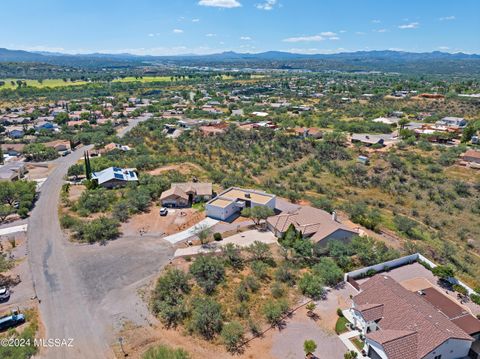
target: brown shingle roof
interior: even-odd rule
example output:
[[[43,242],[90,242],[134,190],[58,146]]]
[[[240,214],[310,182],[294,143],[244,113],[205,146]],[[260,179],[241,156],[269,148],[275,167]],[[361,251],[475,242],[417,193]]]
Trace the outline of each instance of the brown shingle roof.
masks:
[[[189,197],[188,196],[181,188],[177,187],[173,187],[161,193],[160,200],[164,200],[172,196],[178,197],[183,199],[188,200]]]
[[[444,342],[449,339],[473,340],[470,336],[457,326],[450,321],[446,316],[437,310],[429,303],[416,293],[410,292],[390,277],[385,275],[376,275],[360,286],[361,292],[353,298],[356,307],[357,306],[368,304],[383,304],[383,317],[378,323],[381,331],[391,330],[398,331],[411,331],[417,333],[417,354],[411,358],[422,358]],[[372,339],[381,334],[368,333],[366,338],[370,338],[373,335]],[[407,346],[403,350],[408,350]],[[405,343],[404,340],[399,343]]]
[[[380,344],[384,349],[389,359],[417,359],[418,342],[417,332],[405,330],[380,330],[368,334],[368,338]]]
[[[363,317],[366,321],[376,321],[382,318],[383,316],[383,304],[379,304],[374,303],[370,304],[367,304],[359,305],[356,307],[361,313]]]
[[[291,213],[283,213],[268,218],[267,222],[278,231],[282,233],[286,232],[290,225],[292,225],[305,236],[311,236],[313,242],[318,242],[339,229],[354,232],[353,230],[338,222],[334,221],[329,213],[320,209],[308,206],[303,206]]]
[[[185,183],[172,183],[171,186],[172,190],[175,187],[179,188],[185,192],[187,193],[190,192],[194,192],[196,195],[201,196],[211,196],[213,191],[212,188],[212,183],[196,182],[187,182]]]

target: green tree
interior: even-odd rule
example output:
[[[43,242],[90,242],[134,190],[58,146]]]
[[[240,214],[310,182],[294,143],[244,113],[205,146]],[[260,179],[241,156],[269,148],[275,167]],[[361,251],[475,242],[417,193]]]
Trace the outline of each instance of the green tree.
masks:
[[[210,236],[212,232],[211,228],[207,225],[200,225],[196,227],[195,228],[195,234],[199,239],[202,245],[206,244],[208,239]]]
[[[89,222],[87,222],[77,227],[76,235],[80,240],[85,241],[89,243],[94,243],[96,242],[105,243],[109,240],[116,239],[120,234],[119,228],[119,224],[117,220],[105,217],[102,216]]]
[[[322,278],[327,286],[334,286],[341,282],[343,278],[343,272],[332,258],[324,257],[319,259],[318,263],[312,268],[314,273]]]
[[[323,278],[318,275],[315,275],[310,273],[306,273],[299,279],[299,286],[301,293],[315,300],[321,299],[325,295],[324,282]]]
[[[198,298],[194,301],[191,319],[191,330],[199,334],[208,340],[213,339],[216,334],[220,333],[223,325],[223,321],[220,304],[213,299],[208,297],[206,298]]]
[[[243,217],[251,218],[257,226],[259,225],[262,220],[266,220],[267,218],[272,216],[274,215],[274,211],[270,207],[262,206],[254,206],[256,207],[248,208],[244,208],[241,213]]]
[[[444,280],[451,278],[455,276],[455,271],[453,267],[449,265],[439,265],[432,269],[432,273],[442,279],[446,279]]]
[[[36,162],[53,160],[59,156],[58,152],[53,148],[47,147],[43,144],[39,143],[30,143],[24,146],[23,152],[27,160]]]
[[[268,245],[265,243],[258,241],[253,241],[255,242],[250,245],[246,248],[246,250],[250,256],[250,260],[255,261],[257,261],[270,262],[272,258],[272,254],[270,249]]]
[[[244,265],[244,261],[241,254],[241,250],[238,246],[233,243],[229,243],[224,246],[223,245],[221,249],[224,257],[227,263],[233,268],[237,270],[241,270],[242,269]]]
[[[306,355],[311,354],[309,353],[313,354],[317,348],[317,345],[314,340],[305,340],[303,346],[304,350]]]
[[[223,262],[219,258],[209,255],[199,256],[190,267],[190,272],[193,276],[197,282],[199,286],[203,288],[206,294],[212,294],[218,284],[224,280],[225,275],[225,271]]]

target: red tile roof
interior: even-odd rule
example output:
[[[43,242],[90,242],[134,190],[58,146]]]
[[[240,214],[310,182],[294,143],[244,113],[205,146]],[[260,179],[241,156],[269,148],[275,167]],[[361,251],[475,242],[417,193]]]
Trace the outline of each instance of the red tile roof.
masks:
[[[383,304],[383,317],[377,322],[381,332],[390,331],[402,331],[415,332],[417,336],[416,356],[409,357],[389,356],[389,359],[406,358],[418,359],[422,358],[449,339],[473,340],[468,334],[450,321],[447,317],[416,293],[410,292],[390,277],[385,275],[376,275],[366,282],[360,285],[361,292],[353,298],[355,307],[370,304]],[[392,344],[392,354],[402,350],[406,352],[410,351],[412,339],[402,339]],[[367,334],[367,338],[380,340],[383,334],[375,332]],[[393,336],[393,332],[385,334],[389,338]]]

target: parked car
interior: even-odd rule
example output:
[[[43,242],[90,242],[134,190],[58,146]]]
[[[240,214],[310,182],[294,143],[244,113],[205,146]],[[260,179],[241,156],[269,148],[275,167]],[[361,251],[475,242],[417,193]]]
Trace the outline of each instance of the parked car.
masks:
[[[0,318],[0,330],[3,330],[8,329],[21,324],[25,322],[25,317],[23,314],[19,313],[16,311],[12,311],[11,315]]]
[[[166,216],[168,213],[168,209],[164,207],[163,206],[160,210],[160,216]]]
[[[10,296],[10,292],[8,288],[6,287],[0,287],[0,302],[4,302],[9,300]]]

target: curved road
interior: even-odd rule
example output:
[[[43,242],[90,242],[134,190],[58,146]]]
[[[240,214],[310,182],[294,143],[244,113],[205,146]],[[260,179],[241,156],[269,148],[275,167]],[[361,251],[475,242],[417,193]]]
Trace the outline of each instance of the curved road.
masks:
[[[86,292],[97,290],[86,285],[85,272],[90,278],[95,277],[101,278],[103,273],[91,273],[86,270],[91,267],[78,269],[77,264],[68,243],[64,236],[59,223],[58,210],[60,193],[68,168],[82,158],[84,152],[94,146],[86,146],[54,161],[57,166],[42,186],[40,190],[40,197],[30,215],[27,234],[28,238],[28,257],[34,288],[39,300],[40,316],[46,330],[45,339],[73,339],[73,347],[45,348],[42,352],[43,356],[49,358],[72,358],[91,359],[110,358],[114,356],[109,346],[109,337],[106,332],[107,318],[99,318],[99,308],[87,297]],[[146,116],[132,120],[128,127],[122,130],[119,134],[121,138],[132,128],[140,122],[147,120],[151,116]],[[148,272],[140,272],[138,276],[152,275],[158,268],[158,261],[149,265]],[[104,251],[98,259],[102,262],[108,252]],[[112,278],[104,278],[108,283]],[[128,283],[118,283],[119,287]],[[129,263],[125,263],[128,269]]]
[[[46,328],[45,338],[67,339],[72,337],[74,348],[56,348],[48,349],[47,358],[106,358],[111,356],[107,343],[102,332],[101,326],[95,324],[87,304],[78,289],[79,281],[71,267],[64,249],[65,244],[62,231],[59,224],[58,213],[59,195],[63,182],[63,178],[69,167],[82,158],[84,150],[88,150],[91,146],[87,146],[74,152],[68,156],[56,161],[58,165],[48,178],[41,188],[40,196],[30,216],[28,230],[28,257],[32,272],[32,277],[36,292],[40,302],[41,318]]]

